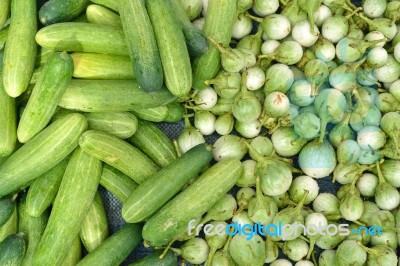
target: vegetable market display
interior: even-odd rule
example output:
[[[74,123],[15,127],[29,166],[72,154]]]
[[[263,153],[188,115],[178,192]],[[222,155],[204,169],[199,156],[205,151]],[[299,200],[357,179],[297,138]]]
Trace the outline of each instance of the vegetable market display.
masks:
[[[59,0],[2,0],[0,6],[0,265],[174,265],[185,264],[214,266],[303,265],[337,266],[354,265],[398,265],[400,232],[400,0],[394,0],[227,0]],[[126,223],[116,231],[111,229],[107,211],[99,192],[104,188],[123,204],[120,216]],[[157,126],[156,122],[185,124],[177,139],[171,139]],[[141,244],[148,248],[148,254],[132,261],[129,256]],[[347,234],[329,233],[329,228],[340,228],[347,223]],[[282,226],[279,231],[255,231],[262,226]],[[297,225],[306,230],[292,229]]]

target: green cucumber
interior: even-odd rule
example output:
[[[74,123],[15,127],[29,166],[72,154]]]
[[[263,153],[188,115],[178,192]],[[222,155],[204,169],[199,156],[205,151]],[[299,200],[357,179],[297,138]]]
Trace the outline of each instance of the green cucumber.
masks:
[[[91,0],[91,2],[96,4],[101,5],[110,9],[116,12],[118,12],[118,1],[116,0]]]
[[[179,0],[167,0],[174,15],[179,22],[186,40],[187,47],[189,52],[192,57],[196,57],[201,55],[205,53],[208,49],[208,42],[203,32],[194,26],[189,19],[185,10]]]
[[[71,246],[71,247],[61,266],[75,266],[80,260],[82,255],[82,251],[81,242],[79,237],[76,237]]]
[[[1,227],[9,220],[13,213],[15,208],[15,201],[14,201],[9,197],[3,197],[5,198],[0,198],[0,227]]]
[[[0,243],[0,265],[9,266],[17,266],[21,265],[21,263],[24,257],[26,250],[26,244],[24,238],[24,234],[22,233],[18,233],[20,234],[13,234],[7,237],[4,241]]]
[[[115,136],[104,132],[89,130],[82,134],[79,143],[83,150],[93,156],[114,167],[130,177],[139,184],[158,171],[159,167],[144,154],[136,148]]]
[[[56,121],[56,120],[60,119],[60,118],[70,114],[76,113],[78,113],[72,110],[66,109],[59,107],[57,107],[55,113],[52,118],[51,121],[52,122]]]
[[[0,242],[1,242],[8,236],[12,234],[16,234],[18,230],[18,218],[17,207],[15,203],[14,201],[14,204],[13,211],[7,222],[0,227]]]
[[[108,236],[109,231],[106,212],[100,195],[97,192],[92,204],[85,217],[82,223],[79,235],[82,242],[88,252],[91,252],[101,244]]]
[[[27,205],[27,211],[30,216],[37,217],[41,216],[45,211],[53,202],[56,196],[69,160],[71,156],[67,156],[67,157],[49,171],[39,177],[31,184],[27,194],[26,207]]]
[[[13,0],[11,3],[11,15],[10,26],[7,41],[5,45],[4,55],[3,78],[4,87],[8,95],[12,97],[17,97],[23,93],[28,87],[34,69],[37,46],[35,40],[35,36],[37,29],[36,6],[36,0]]]
[[[0,30],[2,29],[6,22],[9,16],[10,8],[10,4],[11,0],[4,0],[0,2]]]
[[[237,6],[236,0],[211,0],[209,3],[203,31],[206,36],[212,38],[217,42],[225,46],[229,45],[232,35],[232,31],[237,15],[236,4]],[[221,64],[220,59],[220,53],[215,46],[211,45],[206,53],[194,60],[193,65],[193,88],[200,90],[206,87],[205,81],[214,78],[220,69]]]
[[[120,265],[128,256],[139,243],[142,239],[141,232],[142,226],[139,224],[126,224],[120,229],[115,233],[105,240],[100,246],[90,253],[79,262],[76,266],[91,266],[96,265],[109,266]]]
[[[84,115],[88,122],[88,129],[93,130],[103,131],[109,133],[118,137],[124,139],[131,137],[136,131],[138,123],[138,119],[132,114],[128,112],[122,112],[118,113],[85,113]]]
[[[117,199],[123,202],[129,197],[133,190],[137,188],[138,184],[129,177],[113,167],[112,167],[104,163],[103,168],[102,175],[100,180],[100,184],[107,190],[113,194]]]
[[[40,22],[44,25],[48,25],[56,23],[64,22],[69,21],[83,12],[87,5],[90,0],[71,0],[67,1],[63,0],[49,0],[40,8],[39,12],[39,16]]]
[[[52,55],[54,52],[53,50],[42,47],[40,47],[36,56],[35,63],[36,61],[35,66],[38,67],[43,66]]]
[[[240,161],[236,159],[226,159],[218,162],[206,171],[187,188],[171,200],[148,220],[144,226],[142,234],[145,241],[152,246],[162,246],[167,244],[186,231],[187,232],[189,223],[192,219],[196,219],[205,213],[210,208],[235,185],[235,183],[241,173],[243,168]]]
[[[64,94],[59,103],[59,106],[68,109],[86,112],[123,112],[154,107],[167,104],[176,100],[175,96],[174,96],[165,89],[161,91],[152,93],[147,93],[139,87],[138,83],[130,80],[72,80],[69,84]]]
[[[95,196],[101,176],[101,162],[78,147],[74,152],[69,162],[64,175],[51,212],[48,224],[41,239],[33,258],[33,265],[58,265],[62,263],[66,257],[75,239],[79,233],[81,224],[89,210]]]
[[[177,155],[175,147],[171,140],[158,128],[155,124],[144,121],[139,120],[137,130],[133,136],[128,139],[128,141],[141,150],[151,159],[162,168],[168,165],[172,162],[177,159]]]
[[[86,13],[84,13],[71,20],[71,22],[76,22],[85,23],[89,23],[88,19],[87,18]]]
[[[57,120],[12,154],[0,167],[0,197],[7,195],[21,188],[23,188],[31,181],[45,173],[51,169],[60,162],[77,147],[80,135],[87,129],[87,122],[83,115],[77,114],[71,114]]]
[[[49,216],[49,212],[45,212],[41,215],[37,217],[33,217],[28,214],[27,210],[26,199],[25,193],[19,200],[18,208],[19,220],[18,218],[19,228],[19,232],[24,234],[25,239],[27,248],[26,247],[26,252],[25,256],[21,265],[28,266],[32,265],[32,259],[35,251],[42,235],[46,227],[48,220]]]
[[[107,8],[104,7],[100,5],[89,5],[86,10],[86,15],[90,23],[98,24],[103,25],[120,28],[122,28],[122,25],[121,20],[119,16]]]
[[[168,109],[167,105],[161,105],[163,106],[159,106],[151,108],[141,109],[132,111],[133,114],[138,118],[142,120],[153,122],[164,122],[168,115]]]
[[[191,149],[180,157],[150,177],[137,187],[125,202],[124,202],[122,210],[122,216],[126,222],[133,223],[141,222],[147,219],[165,204],[176,194],[194,177],[209,164],[213,157],[211,148],[205,144],[200,144]]]
[[[10,27],[7,27],[1,30],[0,31],[0,49],[1,51],[4,47],[8,36],[9,28]]]
[[[65,22],[63,23],[59,23],[44,27],[36,33],[36,40],[39,45],[46,48],[58,51],[79,52],[88,52],[106,54],[124,55],[125,56],[129,55],[124,35],[122,30],[112,27],[97,24],[74,22]]]
[[[75,68],[73,76],[76,78],[87,79],[118,79],[125,79],[134,80],[135,76],[130,58],[126,56],[107,55],[103,54],[87,53],[72,53],[71,55],[73,59]]]
[[[168,111],[167,116],[164,121],[174,123],[179,121],[183,119],[186,112],[186,110],[184,106],[180,103],[176,102],[174,102],[167,105]]]
[[[159,52],[160,47],[157,47],[156,39],[153,31],[153,27],[146,9],[144,0],[119,0],[119,10],[123,28],[125,35],[129,53],[133,64],[133,69],[136,74],[136,78],[141,88],[148,92],[157,91],[162,88],[164,77],[163,72],[163,68],[160,57]]]
[[[178,265],[178,261],[177,257],[174,252],[170,251],[169,250],[161,260],[159,257],[164,252],[159,250],[157,251],[158,250],[154,251],[150,254],[128,265],[131,266],[174,266]]]
[[[23,113],[18,126],[17,133],[18,139],[21,143],[25,143],[44,129],[51,119],[62,96],[65,91],[68,84],[72,78],[73,71],[74,67],[72,59],[67,53],[63,52],[64,53],[54,53],[48,60],[43,68],[26,106]]]

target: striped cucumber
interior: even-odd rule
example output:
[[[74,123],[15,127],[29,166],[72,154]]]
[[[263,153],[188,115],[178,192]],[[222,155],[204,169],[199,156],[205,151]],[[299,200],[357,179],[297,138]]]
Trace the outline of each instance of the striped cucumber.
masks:
[[[98,24],[103,25],[120,28],[122,28],[122,25],[120,17],[112,11],[100,5],[89,5],[86,10],[86,15],[90,23]]]
[[[1,226],[0,227],[0,242],[1,242],[9,235],[17,233],[18,229],[18,218],[17,207],[15,202],[13,202],[12,213],[11,215],[5,223]]]
[[[0,165],[0,182],[3,186],[0,186],[0,197],[7,195],[19,189],[24,187],[31,181],[50,170],[60,162],[77,147],[80,136],[87,128],[87,122],[83,115],[77,114],[71,114],[57,120],[12,154],[4,163]]]
[[[38,53],[37,53],[35,61],[35,66],[38,67],[45,65],[45,64],[50,57],[51,57],[54,52],[53,50],[42,47],[39,47]]]
[[[39,16],[40,22],[44,25],[48,25],[62,22],[69,21],[83,12],[87,5],[90,0],[71,0],[67,1],[61,0],[49,0],[40,8],[39,12]]]
[[[69,249],[68,253],[63,262],[61,265],[62,266],[74,266],[80,261],[82,254],[82,252],[81,241],[79,237],[76,237],[72,244],[70,249]]]
[[[1,30],[0,31],[0,50],[2,50],[4,48],[6,40],[7,40],[9,29],[9,27],[7,27]]]
[[[168,115],[168,109],[167,105],[161,105],[163,106],[159,106],[150,108],[135,110],[131,112],[138,118],[142,120],[153,122],[160,122],[165,121]]]
[[[0,30],[2,29],[6,22],[9,16],[10,8],[10,4],[11,0],[4,0],[0,2]]]
[[[79,262],[76,266],[89,266],[98,265],[107,266],[120,265],[128,256],[139,243],[142,239],[141,232],[142,226],[139,224],[126,224],[120,229],[115,233],[105,240],[100,246],[90,253]]]
[[[53,202],[55,198],[62,180],[64,173],[69,161],[70,156],[68,156],[50,170],[36,179],[34,181],[30,186],[27,195],[26,205],[27,211],[30,216],[37,217],[41,216],[45,211]]]
[[[79,235],[82,242],[88,252],[92,252],[96,248],[108,237],[108,232],[109,232],[106,212],[100,195],[97,192],[92,204],[85,217],[82,223]]]
[[[136,223],[141,222],[147,219],[165,204],[186,185],[188,181],[194,177],[209,164],[213,157],[211,148],[205,144],[200,144],[191,149],[174,161],[150,177],[137,187],[125,202],[124,202],[122,210],[122,216],[124,220],[130,223]]]
[[[102,175],[100,180],[100,184],[107,190],[113,194],[117,199],[123,202],[129,197],[133,190],[137,188],[138,184],[129,177],[113,167],[112,167],[104,163],[103,168]]]
[[[126,38],[126,42],[128,46],[128,50],[133,64],[133,68],[136,74],[136,78],[141,88],[148,92],[157,91],[162,88],[164,78],[163,73],[163,68],[160,57],[159,51],[160,47],[157,47],[156,39],[153,30],[153,26],[146,9],[144,0],[119,0],[119,10],[123,28]],[[173,41],[170,38],[169,41]]]
[[[71,81],[74,67],[72,59],[67,53],[63,52],[64,53],[54,53],[48,60],[43,68],[26,106],[23,113],[18,126],[17,133],[18,139],[21,143],[25,143],[46,127],[54,113],[59,102],[69,82]]]
[[[165,89],[164,90],[152,93],[147,93],[139,87],[138,83],[130,80],[72,80],[69,84],[64,94],[59,103],[59,106],[68,109],[86,112],[123,112],[154,107],[167,104],[176,100],[175,96],[174,96]]]
[[[171,93],[178,97],[185,97],[189,92],[192,86],[192,75],[190,59],[183,33],[177,20],[173,14],[168,4],[165,0],[154,0],[150,1],[146,1],[146,6],[151,22],[153,26],[163,68],[165,82],[166,86]]]
[[[122,30],[114,27],[88,23],[72,22],[66,22],[62,23],[59,23],[44,27],[36,33],[36,40],[39,45],[46,48],[58,51],[79,52],[88,52],[106,54],[124,55],[125,56],[129,55],[126,44],[125,38]]]
[[[174,266],[178,265],[178,261],[177,257],[174,252],[170,251],[168,251],[162,259],[159,258],[163,251],[156,251],[158,250],[154,251],[150,254],[128,265],[131,266]]]
[[[0,265],[9,266],[16,266],[21,265],[21,263],[24,257],[26,250],[26,244],[24,238],[24,234],[22,233],[18,233],[20,234],[13,234],[8,236],[4,241],[0,243]]]
[[[158,171],[159,167],[144,154],[135,147],[113,135],[99,131],[89,130],[82,134],[79,143],[83,150],[93,156],[114,167],[130,177],[139,184]]]
[[[3,197],[5,198],[0,198],[0,227],[1,227],[9,220],[13,213],[15,208],[15,201],[13,200],[9,197]]]
[[[130,58],[126,56],[107,55],[103,54],[87,53],[77,53],[71,53],[74,63],[74,72],[73,76],[76,78],[87,79],[118,79],[127,79],[131,80],[135,79],[135,76]]]
[[[91,206],[97,190],[101,174],[101,162],[78,147],[74,152],[69,162],[53,205],[48,224],[41,239],[33,258],[33,265],[58,265],[62,263],[66,257],[75,239],[78,235],[83,221]]]
[[[130,137],[136,132],[138,124],[138,119],[132,114],[128,112],[121,112],[119,113],[85,113],[84,115],[88,122],[88,129],[92,130],[103,131],[109,133],[118,137],[122,139],[125,139]]]
[[[133,136],[128,139],[128,141],[145,153],[152,160],[161,167],[165,167],[177,159],[177,155],[175,147],[171,140],[154,124],[145,121],[139,120],[137,130]]]
[[[148,220],[144,226],[142,234],[145,241],[152,246],[162,246],[167,244],[186,231],[190,220],[196,219],[205,213],[210,208],[235,185],[235,183],[242,171],[242,166],[240,161],[236,159],[227,159],[218,162],[205,172],[186,189],[172,199]]]
[[[3,78],[4,87],[8,95],[12,97],[17,97],[23,93],[28,87],[34,69],[37,46],[35,40],[35,36],[37,29],[36,6],[36,0],[13,0],[11,3],[11,15],[10,26],[7,41],[5,45],[4,55]]]
[[[212,38],[217,42],[225,46],[229,45],[232,33],[232,31],[237,15],[236,4],[237,6],[236,0],[210,0],[208,6],[207,13],[203,30],[205,35]],[[220,53],[215,46],[211,45],[206,53],[194,60],[193,65],[193,88],[200,90],[207,86],[203,83],[207,80],[213,79],[220,69],[221,64],[220,59]]]
[[[118,1],[116,0],[91,0],[91,2],[108,8],[116,12],[118,12]]]

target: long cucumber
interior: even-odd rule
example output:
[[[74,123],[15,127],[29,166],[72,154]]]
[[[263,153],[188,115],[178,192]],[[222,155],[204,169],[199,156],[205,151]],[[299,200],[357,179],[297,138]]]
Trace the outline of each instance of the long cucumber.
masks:
[[[120,16],[116,14],[112,11],[100,5],[89,5],[86,10],[86,15],[90,23],[98,24],[103,25],[120,28],[122,28],[122,24],[121,21]]]
[[[168,109],[167,105],[161,105],[163,106],[159,106],[150,108],[135,110],[131,112],[138,118],[145,121],[156,122],[164,122],[168,115]]]
[[[61,0],[49,0],[40,8],[39,13],[39,19],[43,25],[47,25],[62,22],[69,21],[80,14],[86,7],[89,1],[90,0],[71,0],[67,1]]]
[[[92,130],[103,131],[109,133],[118,137],[122,139],[125,139],[130,137],[136,132],[138,124],[138,119],[132,114],[128,112],[120,112],[118,113],[85,113],[84,115],[88,122],[88,129]]]

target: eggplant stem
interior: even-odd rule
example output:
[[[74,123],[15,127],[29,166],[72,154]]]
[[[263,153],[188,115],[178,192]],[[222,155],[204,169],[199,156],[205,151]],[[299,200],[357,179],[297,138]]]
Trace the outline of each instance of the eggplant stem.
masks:
[[[259,23],[260,23],[264,20],[263,19],[252,15],[250,13],[246,13],[246,16]]]
[[[164,250],[163,253],[158,257],[161,259],[163,259],[167,253],[170,249],[173,250],[171,247],[172,245],[176,240],[174,238],[173,240],[169,242],[167,246]]]

